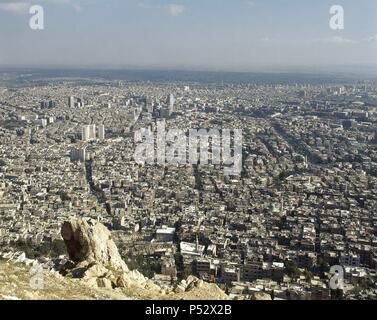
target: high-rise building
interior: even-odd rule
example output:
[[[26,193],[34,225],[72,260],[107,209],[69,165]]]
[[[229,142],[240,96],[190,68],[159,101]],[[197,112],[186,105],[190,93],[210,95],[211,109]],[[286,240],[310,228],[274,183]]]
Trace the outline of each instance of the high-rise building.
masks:
[[[85,125],[84,127],[83,125],[82,132],[82,140],[85,141],[89,141],[90,139],[90,127],[89,125]]]
[[[153,105],[153,101],[150,97],[146,96],[148,97],[145,97],[145,103],[144,110],[147,111],[147,112],[152,114],[153,112],[154,107]]]
[[[173,94],[170,94],[168,97],[167,101],[169,109],[169,115],[170,115],[175,112],[175,99]]]
[[[86,125],[82,127],[82,140],[85,141],[89,141],[98,139],[101,140],[105,140],[105,127],[103,124],[99,125],[97,130],[96,131],[97,126],[94,124],[90,124],[92,125]]]
[[[42,127],[46,127],[48,123],[47,120],[48,119],[42,118],[40,119],[36,119],[34,122],[38,125]]]
[[[49,109],[54,108],[56,107],[56,102],[52,100],[50,100],[48,104],[48,108],[51,108]]]
[[[165,106],[161,107],[159,111],[160,115],[160,118],[168,118],[171,114],[170,108],[169,108]]]
[[[75,97],[71,96],[70,96],[68,100],[68,104],[70,108],[76,107],[75,106]]]
[[[83,148],[74,148],[71,150],[70,157],[72,162],[79,161],[84,162],[86,159],[86,151],[85,147],[81,147]]]
[[[93,140],[96,139],[96,126],[95,124],[91,124],[90,126],[89,124],[89,140]]]
[[[154,106],[153,101],[149,101],[151,102],[148,102],[147,109],[148,113],[153,114],[154,110]]]
[[[73,96],[70,96],[68,99],[68,104],[70,108],[79,107],[84,107],[84,102],[82,98],[78,98]]]
[[[105,140],[105,129],[104,125],[99,125],[98,128],[98,139],[101,140]]]
[[[40,103],[41,110],[42,109],[46,109],[48,106],[48,102],[44,100],[43,99]]]

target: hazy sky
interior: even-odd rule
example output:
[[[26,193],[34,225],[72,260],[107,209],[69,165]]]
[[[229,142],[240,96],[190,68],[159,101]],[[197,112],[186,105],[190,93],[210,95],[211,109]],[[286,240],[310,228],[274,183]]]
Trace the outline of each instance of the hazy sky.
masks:
[[[73,66],[92,65],[138,67],[183,68],[236,70],[262,69],[267,66],[294,66],[299,65],[312,66],[372,64],[377,66],[377,0],[371,0],[34,0],[0,0],[0,65],[50,65]],[[45,9],[45,30],[39,31],[31,30],[29,26],[29,4],[41,4]],[[345,30],[337,31],[329,29],[330,7],[337,4],[343,5],[345,13]]]

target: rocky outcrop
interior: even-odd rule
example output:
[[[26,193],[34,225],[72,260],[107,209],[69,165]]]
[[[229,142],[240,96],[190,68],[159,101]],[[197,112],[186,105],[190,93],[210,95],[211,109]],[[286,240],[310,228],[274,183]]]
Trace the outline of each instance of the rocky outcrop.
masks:
[[[64,223],[61,229],[61,234],[64,240],[70,260],[76,264],[87,265],[97,264],[103,266],[109,267],[119,271],[128,272],[128,267],[122,259],[113,240],[112,240],[110,231],[102,224],[90,219],[72,219]]]
[[[268,301],[272,300],[271,296],[270,294],[261,292],[262,293],[255,293],[251,298],[251,300],[260,301]]]
[[[65,265],[62,271],[63,275],[69,275],[74,278],[80,278],[86,281],[86,283],[93,287],[108,288],[118,288],[120,283],[126,283],[136,285],[142,285],[146,280],[142,274],[136,270],[130,271],[125,263],[122,259],[108,229],[102,224],[92,219],[83,219],[79,218],[64,222],[61,229],[61,234],[64,240],[70,260]],[[123,282],[118,280],[123,278]]]
[[[61,234],[65,242],[70,261],[65,264],[62,271],[63,275],[69,275],[74,278],[79,278],[91,287],[122,291],[128,296],[132,296],[138,299],[211,299],[219,300],[228,299],[228,296],[219,288],[215,285],[206,283],[199,279],[191,276],[174,287],[160,287],[151,280],[146,279],[141,273],[136,270],[130,271],[125,263],[122,259],[114,242],[111,238],[111,233],[103,224],[91,219],[72,219],[63,224]]]
[[[197,300],[199,299],[208,300],[206,299],[215,300],[226,300],[230,298],[216,285],[206,282],[193,276],[189,276],[186,280],[182,280],[179,284],[175,286],[174,290],[174,294],[177,299]]]
[[[31,286],[31,274],[33,274],[32,266],[22,263],[0,258],[0,300],[132,300],[133,298],[129,296],[124,292],[104,287],[94,287],[79,279],[73,279],[61,276],[58,272],[44,269],[43,274],[43,281],[39,283],[42,286],[38,289]]]

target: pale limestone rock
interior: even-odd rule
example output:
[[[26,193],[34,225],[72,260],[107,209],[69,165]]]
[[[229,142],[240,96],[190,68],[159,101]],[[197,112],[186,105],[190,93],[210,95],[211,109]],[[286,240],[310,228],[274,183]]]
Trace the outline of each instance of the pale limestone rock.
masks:
[[[120,271],[128,272],[128,268],[127,266],[120,256],[117,248],[111,237],[111,233],[103,224],[91,219],[78,219],[72,219],[63,223],[61,234],[65,242],[69,257],[73,262],[78,263],[87,262],[88,264],[94,262],[101,265],[113,268]]]
[[[126,275],[127,274],[122,274],[121,277],[120,275],[116,281],[116,286],[122,288],[129,288],[131,286],[132,282]]]
[[[177,285],[174,290],[175,293],[181,293],[185,292],[186,288],[185,287],[181,285]]]
[[[140,283],[144,283],[146,281],[144,276],[138,271],[137,270],[133,270],[128,273],[127,274],[130,279],[136,281]]]
[[[182,287],[186,288],[187,286],[187,281],[186,280],[182,280],[180,284],[181,284]]]
[[[104,266],[97,264],[95,264],[91,266],[83,273],[83,278],[87,278],[86,279],[90,278],[94,278],[103,277],[108,273],[108,268],[107,270]]]
[[[90,278],[88,279],[87,279],[85,283],[87,283],[85,284],[92,288],[98,288],[97,278]]]
[[[150,280],[149,280],[145,282],[144,283],[143,285],[144,289],[152,291],[159,291],[160,289],[161,288]]]
[[[199,288],[203,286],[204,282],[203,280],[198,280],[195,284],[195,286]]]
[[[271,295],[266,293],[255,293],[253,297],[252,296],[251,300],[258,300],[256,301],[261,300],[261,301],[268,300],[272,300],[271,297]]]

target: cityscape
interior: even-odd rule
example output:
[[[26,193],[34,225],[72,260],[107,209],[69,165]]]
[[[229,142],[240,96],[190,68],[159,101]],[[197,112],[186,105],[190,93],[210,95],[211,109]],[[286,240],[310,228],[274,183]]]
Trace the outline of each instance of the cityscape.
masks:
[[[1,89],[1,234],[2,251],[27,249],[29,255],[39,255],[30,249],[60,239],[60,228],[63,222],[73,216],[90,218],[100,221],[110,230],[123,258],[135,262],[140,256],[147,264],[139,266],[158,284],[167,284],[193,275],[207,282],[215,283],[232,298],[248,299],[261,293],[283,299],[330,299],[333,293],[329,285],[330,267],[341,265],[344,269],[343,298],[375,298],[377,229],[375,216],[377,173],[377,88],[374,82],[364,81],[354,84],[290,84],[270,85],[266,84],[146,83],[142,82],[85,80],[53,80],[47,85],[31,78],[26,83],[17,83],[18,75],[11,86]],[[163,120],[168,128],[237,128],[243,131],[242,168],[240,175],[226,175],[219,164],[205,163],[197,165],[136,164],[133,155],[140,128],[149,128],[153,133]]]

